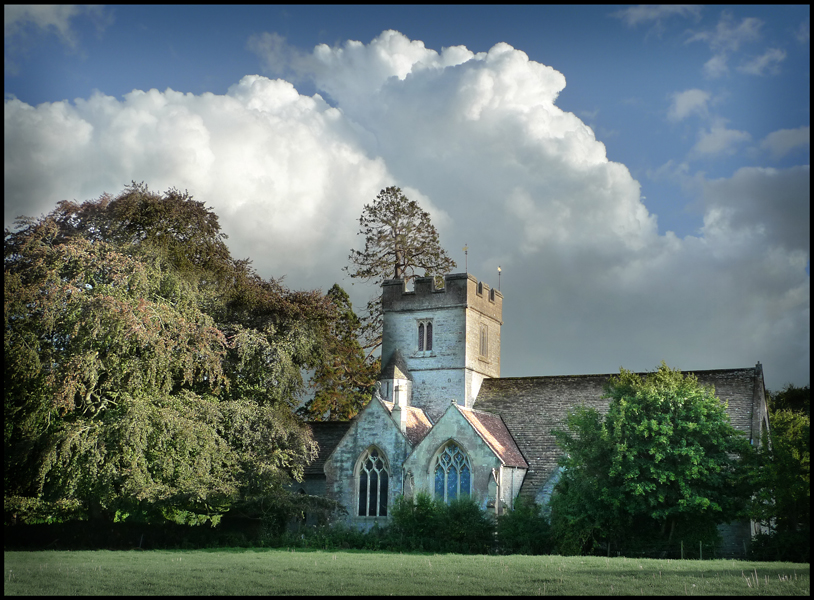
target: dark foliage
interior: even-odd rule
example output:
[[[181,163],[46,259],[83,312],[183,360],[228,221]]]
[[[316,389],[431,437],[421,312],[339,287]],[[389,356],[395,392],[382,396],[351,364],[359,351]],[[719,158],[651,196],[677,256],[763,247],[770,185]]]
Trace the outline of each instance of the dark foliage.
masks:
[[[551,529],[547,519],[542,512],[542,506],[519,496],[515,503],[514,509],[498,517],[497,524],[497,536],[500,552],[506,554],[518,554],[537,555],[550,553],[552,548]]]

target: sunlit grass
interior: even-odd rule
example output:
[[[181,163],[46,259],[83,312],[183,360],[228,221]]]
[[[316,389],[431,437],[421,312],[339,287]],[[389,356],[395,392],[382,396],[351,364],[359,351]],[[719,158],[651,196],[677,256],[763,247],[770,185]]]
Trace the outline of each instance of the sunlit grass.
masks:
[[[810,565],[735,561],[689,561],[591,557],[400,554],[354,551],[242,550],[146,551],[77,551],[5,552],[4,589],[5,595],[141,595],[145,594],[188,595],[390,595],[609,595],[810,595]]]

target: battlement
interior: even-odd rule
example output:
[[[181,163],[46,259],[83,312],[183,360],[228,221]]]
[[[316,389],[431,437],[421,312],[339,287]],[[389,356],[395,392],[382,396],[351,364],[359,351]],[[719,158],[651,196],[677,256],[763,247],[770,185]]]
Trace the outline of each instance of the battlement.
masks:
[[[501,292],[478,280],[474,275],[466,273],[446,274],[443,279],[444,286],[436,289],[434,277],[422,277],[414,279],[414,289],[408,292],[405,280],[399,279],[385,280],[382,284],[382,304],[385,312],[395,311],[395,312],[453,307],[465,307],[474,309],[502,323],[502,305],[503,297]]]

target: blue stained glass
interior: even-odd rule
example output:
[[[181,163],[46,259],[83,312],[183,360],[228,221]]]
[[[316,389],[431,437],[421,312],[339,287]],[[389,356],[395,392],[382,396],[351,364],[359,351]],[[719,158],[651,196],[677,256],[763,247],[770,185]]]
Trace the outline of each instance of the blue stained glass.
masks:
[[[440,465],[436,468],[435,475],[435,494],[436,498],[443,500],[444,496],[444,471]]]
[[[469,495],[470,487],[470,471],[468,465],[464,464],[461,468],[460,473],[460,491],[462,495]]]
[[[458,482],[458,473],[453,467],[447,474],[447,502],[450,502],[457,498]]]

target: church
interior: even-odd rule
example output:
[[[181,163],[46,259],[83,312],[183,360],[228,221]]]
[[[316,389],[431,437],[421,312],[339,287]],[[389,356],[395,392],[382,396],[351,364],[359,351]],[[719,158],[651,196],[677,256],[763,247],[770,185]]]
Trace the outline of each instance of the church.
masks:
[[[395,497],[423,491],[446,502],[464,494],[475,498],[482,507],[499,515],[510,509],[519,494],[545,506],[559,477],[558,458],[561,454],[551,430],[562,426],[569,409],[581,404],[607,413],[610,401],[603,396],[603,386],[613,374],[500,378],[500,351],[503,294],[467,273],[447,274],[440,288],[432,277],[417,278],[411,291],[403,280],[386,280],[382,285],[383,322],[382,369],[372,400],[349,422],[309,422],[319,448],[318,458],[306,469],[300,492],[330,497],[347,509],[346,521],[365,529],[377,522],[385,525]],[[724,402],[734,427],[746,433],[751,442],[757,444],[768,420],[761,363],[751,368],[692,371],[700,383],[714,386],[717,396]],[[754,524],[742,523],[723,527],[724,554],[737,555],[752,536]]]

